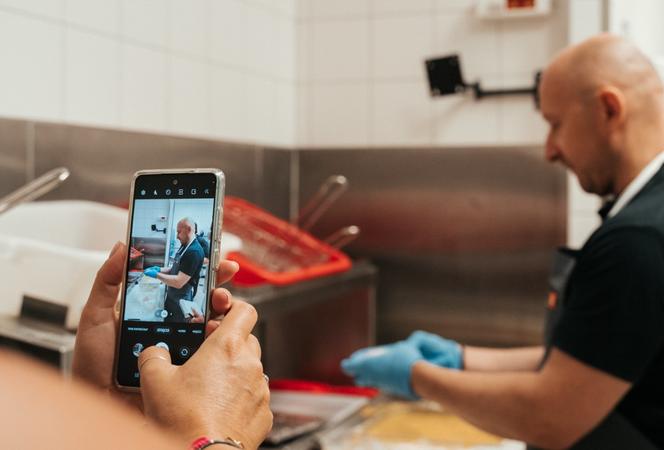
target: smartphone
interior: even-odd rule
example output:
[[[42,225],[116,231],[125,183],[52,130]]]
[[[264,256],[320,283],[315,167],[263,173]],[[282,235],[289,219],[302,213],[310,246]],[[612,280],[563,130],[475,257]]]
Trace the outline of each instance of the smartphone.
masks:
[[[210,312],[210,297],[215,284],[216,266],[218,262],[223,212],[224,174],[218,169],[141,170],[135,174],[131,189],[127,239],[128,251],[122,288],[119,327],[114,369],[115,383],[122,390],[135,390],[140,387],[140,376],[138,368],[138,357],[143,349],[155,345],[169,350],[173,364],[183,365],[201,345],[205,337],[205,328]]]

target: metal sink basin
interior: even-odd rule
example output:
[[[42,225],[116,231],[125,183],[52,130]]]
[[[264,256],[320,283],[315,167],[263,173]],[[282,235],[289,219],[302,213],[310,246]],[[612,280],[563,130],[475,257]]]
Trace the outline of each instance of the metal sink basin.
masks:
[[[0,216],[0,272],[2,280],[0,284],[0,315],[18,316],[24,295],[67,306],[68,310],[66,321],[67,328],[76,328],[82,308],[86,301],[96,273],[116,241],[125,239],[127,219],[127,210],[103,204],[85,201],[46,201],[23,204]]]

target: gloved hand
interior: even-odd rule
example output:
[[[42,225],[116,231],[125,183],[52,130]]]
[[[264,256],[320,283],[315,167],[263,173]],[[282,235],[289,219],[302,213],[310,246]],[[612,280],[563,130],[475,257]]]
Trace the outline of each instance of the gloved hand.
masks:
[[[144,274],[149,277],[153,278],[157,278],[157,274],[160,272],[160,268],[157,266],[153,266],[144,270]]]
[[[437,335],[419,330],[412,333],[406,341],[418,349],[426,361],[438,366],[452,369],[463,370],[463,353],[462,346],[455,341],[443,338]]]
[[[401,341],[389,345],[365,348],[355,352],[348,358],[340,363],[345,373],[355,378],[356,385],[376,387],[393,394],[410,399],[417,399],[418,397],[413,390],[411,384],[411,378],[412,366],[419,360],[424,359],[421,353],[416,347],[405,341]]]

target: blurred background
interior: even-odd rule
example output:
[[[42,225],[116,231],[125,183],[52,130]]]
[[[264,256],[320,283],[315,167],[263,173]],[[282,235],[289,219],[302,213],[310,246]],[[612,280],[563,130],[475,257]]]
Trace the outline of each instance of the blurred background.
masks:
[[[369,259],[378,270],[375,280],[375,323],[369,329],[369,341],[388,342],[422,328],[473,344],[508,345],[540,342],[551,249],[560,244],[579,246],[597,224],[597,200],[582,193],[574,178],[543,160],[543,144],[547,131],[530,95],[493,97],[477,100],[469,94],[430,97],[424,60],[458,53],[464,78],[490,89],[532,87],[534,76],[559,49],[604,30],[632,38],[659,65],[664,55],[664,34],[658,20],[664,16],[664,3],[652,0],[556,0],[530,3],[539,7],[525,15],[512,1],[459,0],[0,0],[0,195],[4,195],[54,167],[65,166],[73,172],[69,180],[44,200],[81,199],[126,207],[132,173],[139,169],[177,167],[220,167],[227,175],[227,193],[253,202],[289,221],[329,175],[343,174],[351,186],[311,230],[322,237],[345,225],[354,224],[362,228],[362,236],[345,249],[356,260]]]

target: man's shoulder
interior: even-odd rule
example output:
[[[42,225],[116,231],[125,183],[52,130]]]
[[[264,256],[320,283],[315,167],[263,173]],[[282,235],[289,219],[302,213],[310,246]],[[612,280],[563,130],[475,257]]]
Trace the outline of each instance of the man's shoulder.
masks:
[[[627,265],[643,269],[645,266],[664,269],[664,229],[650,224],[620,224],[609,227],[602,227],[591,236],[580,251],[579,260],[592,265],[602,266],[621,267],[623,271]]]
[[[657,237],[664,239],[664,184],[659,184],[641,195],[637,197],[615,216],[609,219],[596,230],[586,244],[591,245],[606,239],[613,239],[620,236],[631,238],[637,238],[642,235],[646,239]]]
[[[194,239],[185,253],[186,254],[196,255],[197,254],[203,254],[204,256],[204,251],[201,245],[198,241],[197,239]]]

